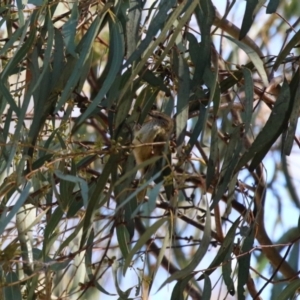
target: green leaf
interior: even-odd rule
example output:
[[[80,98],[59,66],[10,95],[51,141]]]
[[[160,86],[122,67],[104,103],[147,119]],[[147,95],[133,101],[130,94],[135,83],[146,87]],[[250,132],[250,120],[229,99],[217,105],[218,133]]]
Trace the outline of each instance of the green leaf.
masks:
[[[281,0],[270,0],[267,6],[266,13],[269,14],[275,13],[279,5],[280,1]]]
[[[288,300],[295,295],[296,291],[299,289],[300,285],[300,279],[295,279],[297,280],[294,280],[290,283],[287,286],[278,296],[277,294],[276,300]]]
[[[160,190],[163,184],[163,182],[159,182],[158,184],[155,184],[153,188],[149,189],[148,188],[148,193],[149,199],[147,202],[142,205],[141,211],[143,211],[146,215],[150,215],[156,207],[156,201],[158,197]]]
[[[8,63],[5,67],[1,74],[1,79],[4,80],[10,75],[13,73],[12,71],[22,60],[28,53],[33,46],[34,43],[36,38],[36,28],[32,29],[34,30],[31,30],[29,35],[20,48],[15,52],[14,56],[10,59]],[[25,38],[24,34],[25,36],[26,31],[24,31],[22,36],[21,39]],[[27,22],[25,26],[28,26],[28,22]]]
[[[28,0],[28,3],[31,4],[32,4],[36,6],[42,6],[43,5],[45,1],[48,1],[46,0]]]
[[[23,299],[22,297],[20,284],[18,284],[19,280],[18,275],[14,272],[8,272],[5,277],[5,280],[7,284],[14,284],[3,288],[3,293],[4,299],[9,300],[14,300]]]
[[[134,256],[140,248],[142,248],[151,237],[165,222],[169,220],[169,218],[165,217],[158,220],[158,221],[148,228],[147,229],[144,233],[138,240],[128,255],[125,261],[123,269],[123,273],[125,276],[128,267],[129,267]]]
[[[120,22],[116,19],[113,20],[109,19],[110,37],[110,43],[109,48],[110,48],[108,60],[107,65],[109,66],[109,70],[100,90],[96,96],[83,114],[76,120],[75,127],[82,123],[85,119],[89,117],[100,103],[114,82],[119,71],[121,66],[124,54],[124,50],[123,35],[121,26]]]
[[[293,48],[300,40],[300,31],[299,29],[296,33],[284,48],[279,54],[274,64],[273,69],[276,70],[283,61],[290,53]]]
[[[76,48],[76,52],[78,53],[75,58],[69,59],[69,60],[66,66],[66,75],[71,72],[71,76],[68,78],[64,78],[68,80],[67,81],[63,88],[63,91],[61,95],[60,99],[55,108],[54,113],[57,113],[66,102],[73,91],[76,87],[81,76],[81,70],[85,63],[89,58],[95,38],[98,35],[99,29],[104,18],[105,14],[101,16],[103,17],[97,16],[79,43]]]
[[[248,252],[253,248],[253,245],[255,236],[255,232],[254,228],[251,228],[250,234],[246,237],[243,243],[241,251],[241,254],[245,253],[249,253],[248,254],[241,256],[238,260],[238,285],[237,289],[238,293],[238,299],[242,299],[241,300],[245,299],[245,292],[244,287],[246,284],[249,278],[250,263],[251,257],[251,253]]]
[[[76,53],[75,48],[76,48],[75,41],[76,33],[76,29],[78,22],[79,14],[77,1],[76,0],[73,4],[73,5],[70,18],[65,23],[62,27],[62,33],[67,50],[72,56],[77,57],[78,54]]]
[[[210,279],[208,275],[204,274],[204,286],[202,296],[202,300],[211,300],[211,294],[212,288]]]
[[[186,277],[178,281],[174,287],[172,292],[171,299],[169,300],[184,300],[186,299],[184,293],[185,290],[189,282],[193,277],[195,275],[191,274]]]
[[[87,276],[89,280],[90,284],[91,284],[101,292],[107,295],[114,296],[116,295],[108,292],[99,284],[99,280],[96,280],[96,279],[93,273],[93,265],[92,258],[93,254],[94,236],[94,232],[92,229],[91,231],[87,241],[87,245],[86,249],[87,249],[84,257],[85,259],[85,264]]]
[[[225,258],[228,254],[230,252],[231,254],[231,251],[234,241],[236,229],[237,229],[240,222],[240,221],[239,217],[233,224],[229,230],[222,244],[219,249],[217,254],[205,272],[200,276],[198,280],[201,280],[205,278],[205,275],[209,275],[214,272],[216,268],[217,268],[223,263]]]
[[[27,29],[30,23],[30,20],[29,20],[22,26],[17,28],[17,30],[12,34],[7,42],[3,46],[0,50],[0,56],[5,55],[5,53],[11,49],[15,42],[19,40],[19,38],[20,38],[20,42],[23,42],[24,40],[25,33],[27,32]],[[20,37],[21,35],[22,35],[21,39]],[[23,35],[22,34],[23,32]]]
[[[200,88],[204,72],[208,63],[207,57],[207,49],[205,49],[205,45],[202,44],[204,43],[199,44],[196,37],[190,32],[186,32],[186,37],[189,43],[189,49],[190,57],[194,65],[194,72],[193,77],[191,81],[191,90],[195,90]],[[209,49],[209,53],[210,55],[210,51]]]
[[[251,159],[253,158],[250,168],[253,170],[262,160],[273,144],[277,139],[282,132],[284,128],[288,114],[290,98],[290,90],[288,85],[286,81],[284,81],[277,99],[271,114],[265,125],[262,130],[258,135],[250,147],[243,155],[237,165],[236,170],[238,170],[243,166]]]
[[[118,204],[118,206],[116,210],[116,212],[120,210],[123,207],[132,199],[135,197],[141,192],[147,188],[149,184],[160,176],[161,172],[160,170],[159,172],[154,175],[149,179],[147,181],[143,182],[143,184],[138,187],[135,191],[127,196],[126,199],[122,200],[122,202]],[[138,211],[134,211],[132,214],[132,217],[134,217],[134,214]]]
[[[187,63],[183,55],[177,55],[177,50],[173,50],[173,55],[175,68],[177,72],[178,82],[177,106],[176,123],[176,133],[177,141],[176,146],[177,144],[178,153],[181,153],[181,149],[185,138],[185,133],[187,125],[188,115],[188,104],[190,87],[189,85],[190,81],[189,72],[189,68]]]
[[[185,277],[192,273],[194,270],[202,260],[206,254],[211,240],[211,217],[209,208],[207,203],[206,209],[205,220],[206,218],[205,226],[203,234],[202,241],[200,246],[194,254],[192,259],[190,263],[179,271],[175,273],[172,274],[169,278],[165,280],[159,288],[159,290],[163,288],[166,284],[178,279],[184,278]]]
[[[85,180],[82,179],[77,176],[75,176],[67,174],[63,174],[60,170],[57,170],[54,172],[57,177],[62,179],[66,181],[72,182],[77,184],[80,186],[80,190],[84,205],[85,208],[87,208],[88,204],[88,190],[89,192],[88,186]]]
[[[33,93],[37,87],[38,88],[40,85],[47,71],[49,72],[49,67],[51,59],[51,55],[54,38],[54,28],[50,18],[47,18],[48,22],[47,23],[47,34],[48,36],[46,49],[44,55],[43,66],[42,71],[38,76],[36,83],[32,90]]]
[[[299,247],[300,249],[299,243],[294,243],[291,248],[291,249],[288,260],[287,261],[290,266],[297,272],[299,263]]]
[[[31,187],[31,183],[29,181],[26,185],[25,183],[23,188],[22,186],[22,190],[19,190],[19,196],[15,203],[14,203],[13,207],[6,216],[7,210],[4,210],[1,215],[0,220],[0,234],[3,234],[4,230],[5,232],[6,227],[19,210],[24,203],[27,199],[29,195],[29,191]]]
[[[20,108],[16,105],[15,101],[11,95],[9,91],[5,85],[3,81],[4,80],[0,80],[0,92],[2,93],[3,97],[8,103],[12,110],[18,115],[20,114]]]
[[[25,22],[24,17],[23,10],[24,6],[23,5],[22,0],[16,0],[18,10],[17,8],[17,10],[19,21],[20,26],[23,26]]]
[[[192,150],[194,146],[197,142],[201,133],[203,130],[205,124],[207,112],[206,108],[201,104],[200,105],[200,113],[193,129],[192,134],[187,144],[189,148],[185,149],[185,155],[189,155],[189,154]]]
[[[63,38],[61,32],[56,28],[54,28],[54,50],[53,63],[53,67],[51,79],[51,83],[50,87],[52,91],[56,86],[59,81],[60,81],[60,77],[65,66],[65,62],[64,43]],[[61,87],[57,89],[59,90],[63,87]]]
[[[160,3],[156,14],[151,22],[147,31],[147,35],[128,59],[124,67],[126,68],[141,57],[143,53],[149,46],[153,40],[153,37],[156,36],[157,32],[162,29],[162,28],[166,21],[166,17],[168,16],[168,13],[173,6],[175,5],[176,1],[172,0],[168,1],[165,1]]]
[[[222,167],[218,183],[216,187],[212,196],[213,201],[210,206],[212,210],[219,201],[223,195],[226,191],[234,173],[242,147],[242,141],[240,137],[240,133],[242,124],[233,129],[231,134],[229,144],[227,145]]]
[[[222,266],[222,274],[224,282],[230,295],[235,295],[235,290],[234,283],[232,277],[232,266],[231,268],[232,263],[231,256],[232,248],[227,254],[224,260],[224,264]],[[233,244],[232,247],[233,249]]]
[[[136,49],[140,38],[139,29],[141,19],[142,11],[142,6],[141,2],[136,0],[131,0],[133,1],[129,1],[129,5],[127,13],[127,17],[128,19],[126,23],[126,38],[127,58],[129,58]]]
[[[200,44],[201,52],[197,55],[201,55],[201,59],[198,62],[198,66],[197,71],[201,72],[199,76],[201,80],[203,73],[207,67],[210,67],[211,55],[211,45],[212,41],[211,36],[211,27],[214,21],[215,17],[215,9],[211,0],[201,0],[200,5],[195,6],[195,16],[200,28],[201,34],[201,46]],[[191,2],[197,3],[197,1],[193,1]],[[199,69],[202,68],[204,69]]]
[[[218,129],[215,121],[212,123],[211,136],[210,153],[208,161],[206,179],[206,186],[210,186],[210,185],[215,177],[217,164],[219,157],[219,148],[218,143],[219,145]]]
[[[284,141],[283,150],[285,155],[290,155],[294,141],[295,134],[296,132],[299,114],[300,106],[300,68],[298,68],[298,69],[292,80],[290,84],[291,98],[291,109],[290,107],[291,113],[289,123],[289,125],[287,129],[287,133],[286,137]]]
[[[99,204],[100,206],[99,200],[103,193],[103,190],[110,175],[117,167],[117,157],[116,155],[112,155],[106,163],[103,169],[102,173],[97,180],[97,183],[95,188],[91,193],[84,218],[84,221],[82,237],[81,239],[80,246],[81,248],[85,244],[87,236],[88,236],[90,228],[92,227],[92,223],[91,220],[93,220],[94,215],[98,206]]]
[[[248,55],[250,59],[253,63],[262,79],[264,86],[266,86],[267,87],[269,85],[268,76],[265,70],[263,62],[257,53],[251,48],[247,45],[229,36],[224,35],[222,36],[233,42],[240,48]]]
[[[162,54],[161,52],[156,62],[154,68],[157,69],[162,63],[164,58],[168,55],[172,48],[175,43],[178,43],[178,39],[181,39],[181,35],[182,29],[188,21],[194,11],[198,6],[198,2],[196,1],[190,1],[184,7],[182,12],[182,16],[176,20],[174,18],[174,23],[172,24],[172,28],[169,29],[174,31],[173,32],[168,41],[168,42],[164,48]],[[203,39],[204,37],[204,32],[201,32],[201,35]],[[208,22],[208,18],[206,16],[206,22]],[[185,4],[183,2],[179,4],[181,5]],[[177,45],[177,46],[180,50],[181,47]],[[170,17],[173,18],[174,16]],[[177,7],[180,8],[180,6]]]
[[[254,86],[251,69],[250,71],[247,67],[243,67],[242,69],[245,82],[244,87],[245,91],[245,95],[244,110],[242,114],[242,118],[245,125],[245,133],[247,133],[250,128],[252,117],[253,103],[254,95],[253,86]]]
[[[130,242],[130,239],[128,231],[124,224],[118,224],[116,227],[116,232],[119,245],[120,249],[124,259],[126,259],[128,255],[129,251],[129,247],[128,246]]]
[[[158,88],[166,93],[166,95],[170,95],[171,94],[170,90],[165,84],[163,80],[160,76],[155,76],[155,75],[152,70],[146,69],[147,70],[143,70],[140,74],[141,78],[152,86],[152,87],[157,88]],[[153,94],[153,91],[152,92]]]
[[[134,66],[132,73],[127,83],[123,88],[120,95],[120,100],[124,97],[130,87],[131,87],[132,83],[136,77],[144,67],[149,57],[152,56],[155,49],[159,44],[163,42],[165,38],[168,31],[172,28],[174,23],[177,19],[181,13],[184,7],[184,3],[179,4],[172,12],[170,16],[166,22],[166,12],[163,13],[164,10],[169,11],[169,5],[172,6],[176,2],[172,1],[164,2],[162,9],[160,9],[157,15],[159,19],[156,23],[155,19],[151,22],[155,28],[155,32],[160,29],[161,31],[158,37],[153,41],[153,37],[148,28],[147,35],[151,39],[144,39],[142,44],[138,47],[137,51],[133,53],[126,63],[124,67],[128,67],[132,62],[139,58],[140,55],[144,52],[143,56],[138,62],[136,66]],[[164,28],[160,28],[162,21],[162,19],[165,24]],[[182,31],[180,30],[178,34]]]
[[[52,245],[55,241],[52,237],[56,235],[55,231],[57,230],[58,226],[58,225],[61,221],[64,214],[64,213],[60,207],[58,206],[55,210],[53,214],[52,213],[51,218],[47,223],[46,227],[44,231],[43,250],[43,257],[45,258],[48,254],[50,250]]]
[[[243,19],[239,37],[239,40],[242,40],[247,34],[251,27],[254,20],[257,9],[260,1],[256,0],[247,0],[246,3],[246,7]]]

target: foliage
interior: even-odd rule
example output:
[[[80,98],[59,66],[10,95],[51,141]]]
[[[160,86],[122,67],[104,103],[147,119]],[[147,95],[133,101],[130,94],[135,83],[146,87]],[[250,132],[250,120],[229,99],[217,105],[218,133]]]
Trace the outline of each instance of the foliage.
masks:
[[[265,8],[262,1],[246,1],[244,9],[235,1],[228,1],[222,16],[215,6],[220,1],[202,0],[164,1],[144,2],[135,0],[101,1],[4,0],[0,2],[1,26],[0,46],[1,64],[0,97],[1,125],[0,184],[1,200],[1,299],[93,299],[100,298],[138,299],[166,295],[172,299],[237,299],[254,298],[291,299],[299,289],[299,225],[295,219],[288,230],[282,207],[287,204],[299,209],[300,204],[286,156],[295,153],[300,144],[296,136],[300,102],[300,75],[298,50],[300,38],[298,0],[288,4],[270,0]],[[157,109],[173,117],[177,127],[169,144],[172,151],[136,167],[131,146],[135,124],[142,124],[152,109]],[[270,227],[282,225],[280,233],[270,239]],[[240,28],[229,21],[234,15],[240,17]],[[269,198],[278,205],[278,211],[270,209]],[[147,166],[149,171],[142,175],[137,171]],[[142,192],[148,192],[141,201],[137,201]]]

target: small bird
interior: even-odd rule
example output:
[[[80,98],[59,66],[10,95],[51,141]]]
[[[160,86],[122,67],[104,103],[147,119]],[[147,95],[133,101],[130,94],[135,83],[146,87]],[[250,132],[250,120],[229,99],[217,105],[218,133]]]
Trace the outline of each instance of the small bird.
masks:
[[[165,148],[165,144],[157,145],[151,145],[152,143],[161,142],[167,142],[170,138],[173,131],[174,125],[173,119],[167,115],[161,112],[157,111],[151,111],[148,118],[146,120],[143,125],[135,126],[134,138],[132,144],[137,147],[133,148],[133,152],[137,165],[138,165],[144,162],[152,157],[162,155]],[[147,144],[143,146],[139,146],[143,144]],[[141,171],[144,173],[145,169]]]

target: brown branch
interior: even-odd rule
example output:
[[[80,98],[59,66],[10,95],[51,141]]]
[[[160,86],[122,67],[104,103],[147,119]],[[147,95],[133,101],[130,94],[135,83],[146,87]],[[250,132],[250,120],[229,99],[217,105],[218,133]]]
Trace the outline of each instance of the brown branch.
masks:
[[[259,165],[256,170],[256,177],[257,189],[255,195],[255,202],[258,209],[256,217],[257,227],[256,238],[261,245],[273,245],[273,244],[267,233],[265,228],[264,215],[264,203],[265,191],[266,187],[263,172],[262,165]],[[262,250],[265,255],[272,265],[276,268],[285,276],[287,280],[293,280],[298,278],[297,274],[284,258],[282,258],[278,251],[273,247],[263,247]]]

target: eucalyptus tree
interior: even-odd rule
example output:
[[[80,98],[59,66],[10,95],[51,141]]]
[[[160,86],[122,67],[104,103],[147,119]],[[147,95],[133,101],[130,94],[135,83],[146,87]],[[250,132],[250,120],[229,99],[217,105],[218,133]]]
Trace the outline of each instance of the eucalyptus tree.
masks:
[[[299,197],[291,171],[295,173],[299,143],[297,128],[300,101],[299,44],[299,2],[286,3],[274,0],[239,3],[209,0],[157,1],[105,1],[83,0],[67,1],[35,0],[13,1],[5,0],[0,3],[0,52],[1,146],[0,161],[1,183],[1,294],[3,299],[117,299],[163,299],[289,299],[297,295],[300,286],[299,271],[299,226],[297,210],[300,206]]]

